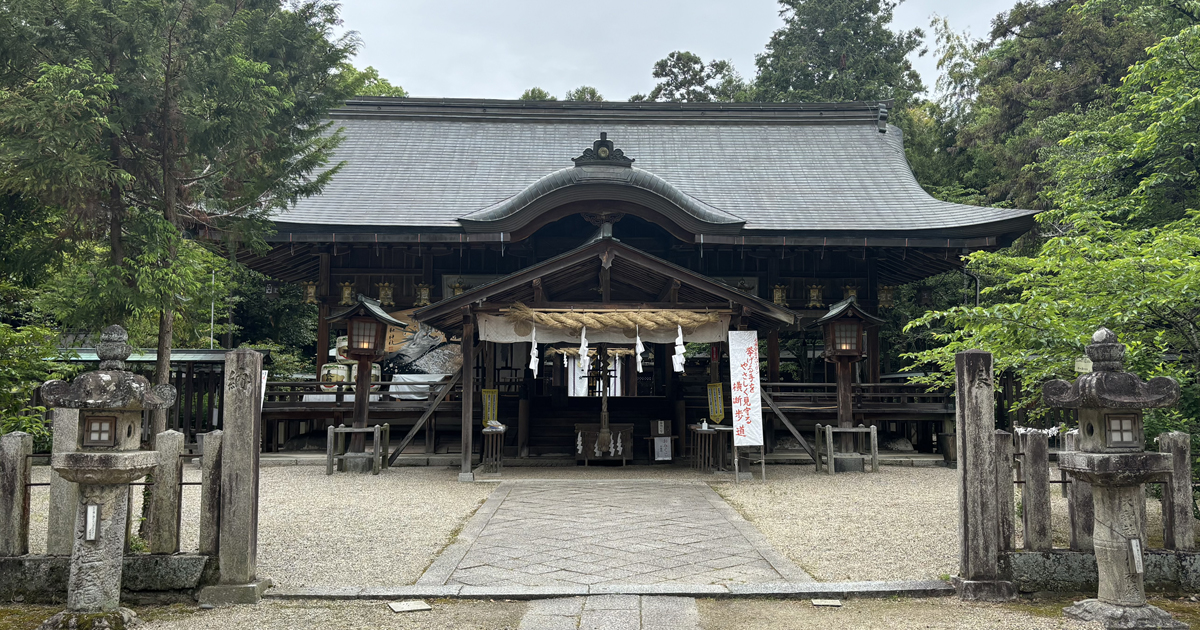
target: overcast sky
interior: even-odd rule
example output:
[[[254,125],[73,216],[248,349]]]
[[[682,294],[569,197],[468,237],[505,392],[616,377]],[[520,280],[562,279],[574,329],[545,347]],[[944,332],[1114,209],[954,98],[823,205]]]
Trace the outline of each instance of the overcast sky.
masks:
[[[526,88],[538,86],[561,98],[567,90],[586,84],[595,86],[607,100],[626,100],[631,94],[648,92],[655,84],[650,72],[654,63],[674,50],[689,50],[706,59],[729,59],[747,80],[755,75],[754,55],[762,52],[772,32],[783,24],[774,0],[344,0],[342,15],[347,29],[358,31],[363,43],[356,64],[376,67],[382,75],[417,97],[517,98]],[[931,53],[913,61],[930,89],[937,73],[927,26],[933,13],[946,16],[956,30],[969,29],[974,36],[986,35],[992,16],[1011,7],[1014,0],[908,0],[897,9],[894,29],[925,28]]]

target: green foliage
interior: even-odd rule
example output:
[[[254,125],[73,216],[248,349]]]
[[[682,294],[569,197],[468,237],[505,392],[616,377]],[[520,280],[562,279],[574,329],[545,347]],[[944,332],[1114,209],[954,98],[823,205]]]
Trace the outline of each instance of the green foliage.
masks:
[[[528,101],[557,101],[557,97],[550,94],[545,90],[539,87],[533,87],[526,90],[519,98],[519,100]]]
[[[1197,211],[1195,146],[1199,135],[1195,123],[1200,100],[1200,26],[1189,26],[1151,48],[1148,59],[1133,66],[1124,82],[1113,91],[1113,103],[1077,117],[1087,125],[1070,133],[1047,161],[1056,184],[1048,196],[1056,206],[1039,217],[1046,240],[1033,252],[977,252],[970,257],[970,267],[991,280],[985,305],[942,310],[914,320],[909,329],[935,323],[949,327],[935,336],[944,346],[912,354],[912,358],[936,369],[929,382],[947,382],[952,374],[954,352],[972,347],[994,352],[997,370],[1013,370],[1033,394],[1047,378],[1071,378],[1073,363],[1095,329],[1103,325],[1117,332],[1127,347],[1127,368],[1144,376],[1170,375],[1182,381],[1186,395],[1177,415],[1167,411],[1153,417],[1152,430],[1191,426],[1200,416],[1196,379],[1200,366],[1200,218]]]
[[[676,51],[654,64],[652,76],[660,81],[648,95],[634,95],[629,101],[712,102],[748,100],[747,85],[728,60],[713,60],[707,64],[696,54],[686,51]]]
[[[371,66],[359,70],[347,62],[339,65],[339,73],[341,77],[347,84],[342,89],[345,93],[361,96],[406,97],[410,95],[400,86],[393,85],[385,78],[380,77],[378,70]]]
[[[36,450],[40,452],[48,450],[50,438],[50,429],[44,419],[44,407],[30,407],[36,389],[45,381],[66,376],[69,371],[64,364],[49,360],[59,355],[56,345],[57,335],[48,329],[32,325],[16,328],[0,322],[0,384],[0,434],[23,430],[33,436]]]
[[[605,100],[595,87],[584,85],[567,92],[565,96],[565,100],[570,101],[600,102]]]
[[[924,36],[920,28],[896,33],[888,27],[898,2],[890,0],[780,0],[784,26],[772,35],[764,53],[757,56],[758,75],[754,84],[754,101],[805,101],[809,102],[898,100],[903,101],[924,90],[917,72],[912,67],[907,55],[919,51]]]
[[[1040,209],[1050,208],[1042,193],[1053,178],[1052,169],[1043,163],[1059,141],[1078,128],[1076,117],[1082,112],[1111,104],[1114,91],[1130,66],[1147,58],[1146,49],[1164,36],[1177,32],[1184,22],[1176,11],[1155,0],[1122,2],[1110,1],[1055,0],[1048,2],[1023,1],[995,18],[990,36],[982,41],[952,31],[944,19],[933,20],[942,75],[938,81],[945,133],[954,136],[952,166],[931,178],[928,171],[917,170],[921,182],[934,194],[946,199],[955,195],[943,179],[949,178],[967,194],[982,193],[985,204]]]

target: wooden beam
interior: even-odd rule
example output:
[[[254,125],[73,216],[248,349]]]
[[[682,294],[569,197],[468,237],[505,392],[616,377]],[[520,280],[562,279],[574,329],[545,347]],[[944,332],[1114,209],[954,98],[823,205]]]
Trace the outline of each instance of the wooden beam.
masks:
[[[602,267],[599,274],[601,301],[606,304],[611,302],[611,297],[610,268],[606,267]]]
[[[819,466],[820,462],[817,459],[816,453],[779,407],[765,389],[760,387],[761,397],[790,431],[804,449],[814,460]]]
[[[462,377],[462,371],[460,373],[453,375],[452,379],[442,388],[436,397],[423,413],[404,438],[398,447],[393,451],[389,457],[389,466],[394,465],[398,457],[402,452],[412,441],[417,433],[424,425],[447,395],[452,390]]]

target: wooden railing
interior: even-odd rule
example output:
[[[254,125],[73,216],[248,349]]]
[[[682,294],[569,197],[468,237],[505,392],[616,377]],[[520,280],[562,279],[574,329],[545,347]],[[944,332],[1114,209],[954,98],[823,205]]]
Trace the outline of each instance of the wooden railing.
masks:
[[[851,394],[853,408],[857,411],[901,411],[924,412],[953,410],[953,399],[949,391],[941,390],[929,392],[924,385],[901,384],[853,384]],[[763,383],[762,387],[781,408],[803,410],[835,410],[837,406],[837,385],[832,383]]]
[[[316,381],[268,381],[265,389],[264,412],[286,408],[338,409],[349,410],[354,406],[355,384],[343,382],[336,383]],[[373,409],[399,406],[421,408],[434,398],[450,377],[432,376],[428,379],[401,382],[387,381],[371,381],[370,385],[380,389],[370,392],[369,406]],[[420,399],[412,396],[421,394],[404,389],[424,387],[429,389]],[[457,399],[461,394],[461,386],[457,386],[448,395]],[[322,396],[321,400],[304,399],[312,396]],[[333,388],[329,392],[325,388]]]

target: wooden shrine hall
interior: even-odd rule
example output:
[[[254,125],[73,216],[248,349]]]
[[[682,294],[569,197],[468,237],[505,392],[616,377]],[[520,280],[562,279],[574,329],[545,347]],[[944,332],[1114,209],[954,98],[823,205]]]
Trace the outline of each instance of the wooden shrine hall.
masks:
[[[674,437],[709,414],[706,384],[725,381],[728,405],[728,360],[721,360],[727,330],[756,330],[764,342],[763,409],[768,449],[778,437],[810,433],[814,424],[836,421],[839,401],[854,407],[849,422],[920,428],[921,444],[953,416],[952,396],[903,383],[881,383],[879,319],[896,301],[897,287],[961,267],[964,253],[1006,246],[1034,225],[1034,211],[967,206],[935,200],[918,185],[906,161],[900,129],[887,123],[887,103],[816,104],[557,102],[361,97],[330,114],[345,138],[335,156],[342,166],[322,193],[276,214],[269,252],[238,248],[237,260],[280,281],[304,283],[309,301],[319,305],[318,374],[336,336],[328,316],[362,293],[409,327],[409,337],[438,336],[438,343],[461,344],[462,371],[428,374],[441,381],[423,397],[389,397],[389,382],[422,371],[419,361],[385,361],[370,406],[371,422],[390,422],[406,448],[423,431],[425,453],[459,453],[466,473],[480,444],[485,390],[498,392],[496,417],[509,427],[502,445],[508,456],[580,458],[586,449],[601,459],[645,459],[652,423],[666,420]],[[273,449],[296,433],[343,421],[352,405],[335,401],[307,402],[279,383],[263,408],[265,448]],[[797,354],[781,352],[781,341],[804,335],[835,307],[863,324],[850,338],[856,364],[832,378],[820,338]],[[781,360],[801,363],[814,382],[784,382]],[[678,337],[689,346],[689,358],[675,360]]]

